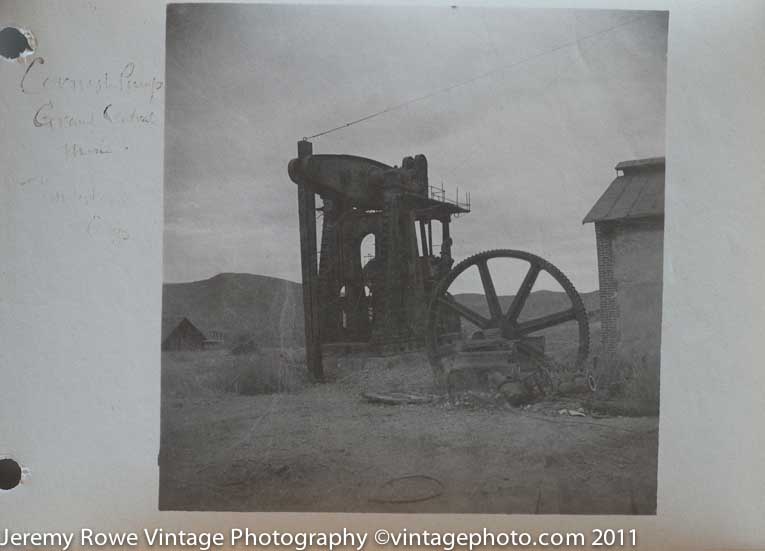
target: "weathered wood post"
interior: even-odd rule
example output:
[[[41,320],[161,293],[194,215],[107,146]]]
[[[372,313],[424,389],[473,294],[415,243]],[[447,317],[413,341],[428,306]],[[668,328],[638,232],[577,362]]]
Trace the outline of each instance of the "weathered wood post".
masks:
[[[323,381],[324,377],[322,361],[319,318],[317,253],[316,218],[315,194],[306,181],[297,182],[298,189],[299,224],[300,234],[302,279],[304,312],[306,362],[309,371],[317,381]],[[299,160],[312,155],[312,143],[306,140],[300,140],[297,145]]]

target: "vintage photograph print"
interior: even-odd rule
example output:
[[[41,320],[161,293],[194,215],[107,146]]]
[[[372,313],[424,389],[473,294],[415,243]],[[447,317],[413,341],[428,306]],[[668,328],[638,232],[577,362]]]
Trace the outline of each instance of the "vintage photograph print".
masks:
[[[163,304],[161,345],[162,393],[159,508],[163,510],[652,515],[656,513],[665,170],[665,112],[668,12],[462,7],[169,4],[167,11]]]

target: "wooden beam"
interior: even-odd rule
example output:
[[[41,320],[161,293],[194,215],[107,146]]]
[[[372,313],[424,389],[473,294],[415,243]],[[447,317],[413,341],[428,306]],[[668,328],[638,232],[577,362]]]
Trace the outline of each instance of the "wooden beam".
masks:
[[[305,182],[298,182],[298,204],[300,235],[301,259],[304,313],[305,345],[307,367],[309,371],[317,381],[323,381],[324,377],[321,353],[318,294],[317,242],[315,213],[316,209],[315,195],[312,190],[308,188]],[[312,155],[312,144],[306,140],[298,141],[298,158],[304,158]]]

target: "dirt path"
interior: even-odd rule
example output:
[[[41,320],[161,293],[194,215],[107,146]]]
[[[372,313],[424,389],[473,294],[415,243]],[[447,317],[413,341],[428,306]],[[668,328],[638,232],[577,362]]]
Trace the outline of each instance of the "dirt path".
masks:
[[[524,413],[511,408],[465,409],[442,402],[420,405],[393,406],[369,404],[359,396],[371,381],[364,370],[344,374],[338,382],[310,387],[297,393],[245,397],[229,394],[163,399],[163,416],[160,497],[161,509],[186,510],[513,513],[651,514],[655,513],[658,418],[628,418],[596,419]],[[385,481],[406,475],[426,475],[442,483],[442,495],[418,503],[395,504],[374,501]],[[392,387],[397,380],[427,381],[427,375],[408,368],[388,369],[374,384]]]

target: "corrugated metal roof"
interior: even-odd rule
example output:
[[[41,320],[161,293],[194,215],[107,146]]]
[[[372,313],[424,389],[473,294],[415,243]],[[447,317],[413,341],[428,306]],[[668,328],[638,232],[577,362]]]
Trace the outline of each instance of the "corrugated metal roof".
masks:
[[[664,215],[665,158],[656,158],[642,159],[622,162],[616,165],[616,170],[622,172],[609,186],[584,219],[583,223],[628,219],[633,219]]]

